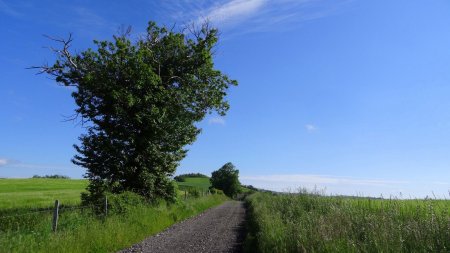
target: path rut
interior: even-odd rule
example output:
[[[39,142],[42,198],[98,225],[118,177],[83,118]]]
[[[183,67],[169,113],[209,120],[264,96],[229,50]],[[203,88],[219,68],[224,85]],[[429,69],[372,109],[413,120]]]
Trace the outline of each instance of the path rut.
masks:
[[[197,216],[176,224],[156,235],[148,238],[141,242],[119,252],[120,253],[143,252],[161,253],[184,252],[188,253],[207,252],[242,252],[242,246],[244,237],[245,221],[245,210],[243,202],[233,201],[228,201],[220,206],[210,209],[203,213]]]

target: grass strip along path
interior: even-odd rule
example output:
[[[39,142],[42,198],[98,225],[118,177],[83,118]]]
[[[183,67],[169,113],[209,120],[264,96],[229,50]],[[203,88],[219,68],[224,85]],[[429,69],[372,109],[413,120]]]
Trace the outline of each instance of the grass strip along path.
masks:
[[[185,200],[181,196],[178,202],[169,205],[164,202],[152,205],[144,204],[126,206],[126,212],[118,214],[109,213],[107,217],[95,215],[90,207],[80,207],[80,194],[87,185],[87,180],[49,179],[0,179],[0,253],[5,252],[113,252],[125,248],[165,229],[173,224],[194,216],[222,203],[228,199],[222,195],[209,195],[198,198],[189,198]],[[59,199],[62,205],[60,212],[57,234],[51,231],[52,206],[55,199]]]
[[[125,213],[109,215],[105,218],[94,215],[90,209],[61,210],[60,214],[58,230],[55,234],[51,230],[51,223],[52,215],[51,210],[47,212],[40,212],[34,214],[7,218],[0,221],[0,252],[113,252],[125,248],[165,229],[173,224],[194,216],[212,207],[222,204],[227,198],[222,195],[210,195],[202,197],[184,200],[174,204],[168,205],[163,202],[153,206],[145,205],[130,207]]]

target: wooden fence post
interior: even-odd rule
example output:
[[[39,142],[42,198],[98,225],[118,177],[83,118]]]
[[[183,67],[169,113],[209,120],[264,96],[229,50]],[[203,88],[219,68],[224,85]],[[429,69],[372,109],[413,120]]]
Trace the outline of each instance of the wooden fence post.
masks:
[[[184,195],[186,201],[187,198],[187,191],[185,189],[184,193],[186,193]]]
[[[59,211],[59,200],[55,200],[55,204],[54,208],[53,217],[52,228],[53,232],[56,232],[57,230],[58,221]]]
[[[105,217],[107,216],[108,212],[108,199],[106,195],[105,197],[105,201],[104,205]]]

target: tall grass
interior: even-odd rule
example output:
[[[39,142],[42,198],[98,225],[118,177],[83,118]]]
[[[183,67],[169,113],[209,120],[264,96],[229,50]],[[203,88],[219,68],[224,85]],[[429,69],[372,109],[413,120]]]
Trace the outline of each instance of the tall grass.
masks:
[[[0,218],[0,252],[113,252],[127,247],[142,240],[148,236],[156,233],[168,227],[174,223],[195,215],[207,209],[223,202],[226,198],[222,195],[209,195],[205,197],[182,201],[169,205],[163,202],[156,205],[141,205],[130,207],[126,213],[108,215],[107,217],[97,216],[89,209],[79,209],[71,210],[79,206],[66,207],[61,210],[58,229],[57,233],[51,232],[51,211],[42,210],[37,213],[18,216]]]
[[[359,198],[331,197],[322,196],[305,192],[297,194],[284,194],[256,193],[247,198],[247,204],[249,208],[249,233],[246,240],[246,252],[380,252],[450,252],[450,201],[440,200],[390,200]]]

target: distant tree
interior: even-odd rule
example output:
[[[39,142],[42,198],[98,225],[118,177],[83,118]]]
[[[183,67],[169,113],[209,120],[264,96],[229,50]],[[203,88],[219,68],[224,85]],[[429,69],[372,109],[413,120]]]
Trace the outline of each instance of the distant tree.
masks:
[[[244,187],[252,191],[258,191],[258,189],[252,185],[241,185]]]
[[[175,176],[174,179],[175,181],[180,182],[185,182],[185,179],[188,178],[209,178],[209,177],[203,174],[199,173],[186,173],[188,174],[183,174]]]
[[[59,179],[70,179],[70,177],[68,176],[55,174],[53,175],[44,175],[46,176],[33,175],[32,179],[33,178],[44,178]]]
[[[132,191],[152,200],[157,198],[172,199],[177,195],[171,178],[179,162],[186,154],[185,146],[194,142],[201,130],[195,124],[203,119],[206,114],[214,111],[223,116],[230,106],[225,99],[227,88],[238,83],[214,68],[213,59],[213,48],[218,39],[218,31],[205,24],[198,29],[193,28],[186,31],[174,32],[150,22],[146,33],[133,43],[129,37],[130,29],[119,36],[114,36],[112,41],[94,41],[97,48],[73,54],[69,50],[72,40],[53,39],[63,44],[62,48],[55,50],[57,57],[55,64],[35,67],[55,78],[60,85],[76,87],[72,94],[77,106],[76,115],[88,130],[79,138],[80,144],[74,146],[78,154],[72,159],[73,163],[87,169],[85,177],[89,179],[88,194],[82,198],[86,201],[100,199],[106,190],[115,193]]]
[[[240,183],[238,178],[239,172],[231,162],[228,162],[219,169],[219,170],[212,172],[212,175],[210,179],[212,189],[215,188],[223,191],[227,196],[231,197],[236,194],[240,192]]]

